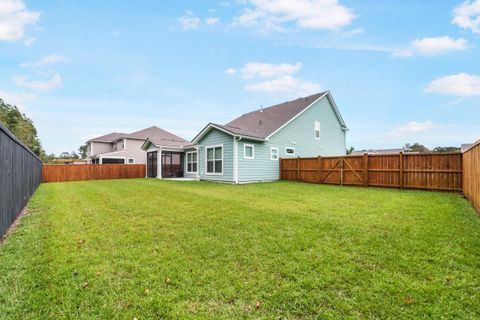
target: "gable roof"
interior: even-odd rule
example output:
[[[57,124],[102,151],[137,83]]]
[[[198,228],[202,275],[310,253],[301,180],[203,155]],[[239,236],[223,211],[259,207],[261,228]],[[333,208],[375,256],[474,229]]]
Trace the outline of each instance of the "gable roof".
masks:
[[[405,152],[403,148],[400,148],[396,149],[372,149],[364,150],[352,151],[351,155],[362,155],[366,153],[369,154],[387,155],[392,154],[398,154],[402,152]]]
[[[264,141],[302,113],[324,96],[328,98],[341,125],[342,129],[347,130],[345,123],[338,110],[329,91],[319,93],[279,104],[247,113],[235,119],[224,125],[210,123],[192,140],[195,142],[205,135],[211,128],[215,128],[232,135],[239,136]]]
[[[93,138],[87,141],[88,142],[101,142],[112,143],[122,138],[127,134],[123,133],[109,133],[111,134],[104,135],[99,137]]]
[[[479,140],[475,142],[470,144],[462,144],[461,147],[461,151],[462,153],[466,152],[470,150],[478,145],[480,145],[480,140]]]
[[[162,146],[182,148],[183,147],[190,144],[190,142],[163,129],[153,126],[130,134],[124,136],[124,138],[150,141],[151,142],[158,146]]]

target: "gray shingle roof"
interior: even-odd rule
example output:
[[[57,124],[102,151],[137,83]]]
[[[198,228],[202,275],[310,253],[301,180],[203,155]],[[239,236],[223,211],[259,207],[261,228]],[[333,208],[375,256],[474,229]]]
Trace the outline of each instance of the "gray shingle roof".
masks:
[[[353,155],[362,155],[366,153],[371,154],[379,154],[383,155],[394,154],[398,154],[405,151],[403,150],[405,149],[399,148],[397,149],[374,149],[362,150],[354,151],[350,154]]]
[[[110,143],[114,142],[119,139],[123,138],[126,134],[124,133],[111,133],[106,135],[105,135],[88,140],[87,142],[105,142]]]
[[[148,139],[156,145],[160,146],[175,147],[182,147],[190,144],[190,142],[182,138],[162,129],[154,126],[147,128],[124,136],[126,138],[144,140]]]
[[[298,114],[327,92],[322,92],[307,97],[301,98],[251,112],[243,115],[224,125],[216,125],[230,132],[236,134],[265,139]]]

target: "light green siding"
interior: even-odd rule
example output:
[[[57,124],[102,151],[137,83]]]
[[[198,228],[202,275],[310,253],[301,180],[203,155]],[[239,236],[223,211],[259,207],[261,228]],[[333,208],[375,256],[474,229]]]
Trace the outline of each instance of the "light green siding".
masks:
[[[201,180],[221,181],[228,182],[234,182],[233,140],[232,136],[221,131],[216,129],[212,129],[198,142],[199,150],[199,175]],[[206,147],[211,146],[217,146],[222,144],[223,148],[223,174],[219,175],[212,175],[206,174]]]
[[[294,157],[345,155],[345,133],[327,97],[324,97],[272,136],[269,141],[264,143],[242,140],[238,142],[238,182],[241,183],[260,181],[277,180],[279,177],[279,161],[270,159],[270,150],[272,146],[278,148],[279,153],[279,157],[290,157],[285,152],[285,147],[291,147],[295,148],[295,153]],[[255,159],[244,159],[244,143],[255,145]],[[320,121],[320,140],[315,139],[315,121]]]

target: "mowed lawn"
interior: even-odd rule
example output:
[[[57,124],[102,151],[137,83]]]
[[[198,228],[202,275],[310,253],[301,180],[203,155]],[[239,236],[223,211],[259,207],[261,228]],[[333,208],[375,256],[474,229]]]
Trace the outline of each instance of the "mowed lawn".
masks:
[[[134,180],[42,184],[29,204],[29,212],[15,232],[0,246],[0,319],[221,319],[256,318],[272,319],[421,318],[471,319],[480,317],[480,219],[467,201],[457,194],[332,186],[282,182],[236,186],[203,182],[181,182],[140,179]]]

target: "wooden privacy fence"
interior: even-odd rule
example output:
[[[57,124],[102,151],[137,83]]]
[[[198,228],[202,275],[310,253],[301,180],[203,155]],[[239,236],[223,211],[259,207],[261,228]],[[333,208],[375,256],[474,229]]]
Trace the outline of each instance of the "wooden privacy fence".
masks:
[[[41,182],[42,166],[41,160],[30,150],[24,145],[7,129],[0,123],[0,238],[4,237],[3,236],[22,210]]]
[[[480,140],[477,143],[465,152],[464,151],[463,158],[464,182],[463,187],[464,191],[464,195],[470,200],[476,209],[480,212]]]
[[[368,186],[449,191],[462,192],[462,153],[402,154],[397,155],[373,155],[330,157],[293,158],[281,159],[280,168],[281,179],[327,184]]]
[[[146,166],[143,164],[105,164],[83,165],[47,165],[43,164],[42,170],[43,182],[61,182],[70,181],[93,180],[116,179],[143,178],[146,176]]]

